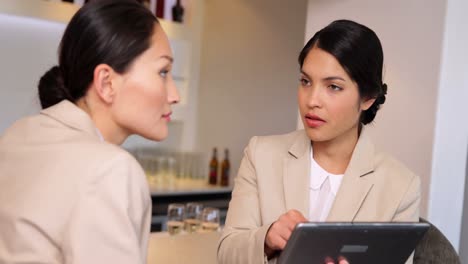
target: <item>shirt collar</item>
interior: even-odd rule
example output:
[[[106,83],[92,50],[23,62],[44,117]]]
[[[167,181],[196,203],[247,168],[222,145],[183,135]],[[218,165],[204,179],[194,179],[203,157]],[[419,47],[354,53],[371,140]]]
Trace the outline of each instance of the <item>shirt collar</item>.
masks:
[[[330,183],[330,189],[332,193],[336,196],[337,193],[341,183],[343,176],[343,174],[332,174],[328,172],[319,165],[313,158],[313,152],[312,147],[310,152],[311,166],[311,172],[312,176],[310,182],[310,188],[314,190],[319,190],[327,178],[329,179]]]
[[[102,143],[103,142],[105,141],[103,136],[99,129],[96,127],[96,131],[97,135]]]

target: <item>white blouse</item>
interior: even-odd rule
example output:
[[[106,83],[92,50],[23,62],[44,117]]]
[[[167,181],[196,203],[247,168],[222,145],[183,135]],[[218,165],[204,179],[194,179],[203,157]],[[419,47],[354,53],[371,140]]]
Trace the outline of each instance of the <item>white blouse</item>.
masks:
[[[310,192],[309,199],[309,220],[315,222],[321,222],[325,221],[327,217],[335,199],[338,190],[341,184],[343,174],[335,175],[337,174],[332,174],[323,169],[313,158],[313,151],[311,147],[310,158],[311,158],[310,179],[310,184],[309,188]]]

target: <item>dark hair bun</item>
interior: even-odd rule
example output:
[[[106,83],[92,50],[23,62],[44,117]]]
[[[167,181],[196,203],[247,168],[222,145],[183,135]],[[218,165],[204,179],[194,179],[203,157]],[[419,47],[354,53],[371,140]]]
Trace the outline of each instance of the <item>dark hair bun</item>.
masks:
[[[62,74],[60,69],[58,66],[54,66],[41,77],[38,85],[39,97],[42,108],[47,108],[58,103],[63,100],[68,99],[70,101],[71,97],[66,89],[65,90]]]
[[[373,104],[378,104],[380,105],[385,103],[387,91],[387,84],[383,83],[381,87],[381,91],[380,95],[376,98],[376,102]]]
[[[387,84],[383,83],[381,87],[381,91],[379,95],[376,97],[374,102],[370,108],[362,113],[361,116],[361,122],[365,125],[372,122],[374,119],[376,115],[382,104],[384,104],[386,100],[387,88]]]

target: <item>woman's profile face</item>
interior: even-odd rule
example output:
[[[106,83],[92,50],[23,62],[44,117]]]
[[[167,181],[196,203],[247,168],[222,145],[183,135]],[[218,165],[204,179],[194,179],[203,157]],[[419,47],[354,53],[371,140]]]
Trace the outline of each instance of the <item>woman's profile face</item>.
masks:
[[[167,137],[168,133],[168,124],[172,112],[171,105],[179,101],[179,95],[175,86],[171,72],[172,64],[172,53],[167,36],[158,23],[156,24],[149,49],[147,50],[134,60],[128,71],[120,76],[122,77],[117,80],[118,86],[117,93],[112,108],[112,112],[113,118],[118,127],[129,135],[133,134],[137,134],[148,139],[159,141]]]
[[[357,84],[353,81],[334,56],[319,48],[313,47],[309,52],[305,59],[301,70],[299,90],[298,91],[298,100],[301,117],[306,132],[308,136],[312,141],[319,142],[328,141],[342,138],[345,139],[354,132],[356,136],[361,111],[369,108],[374,100],[369,100],[365,101],[360,98]]]

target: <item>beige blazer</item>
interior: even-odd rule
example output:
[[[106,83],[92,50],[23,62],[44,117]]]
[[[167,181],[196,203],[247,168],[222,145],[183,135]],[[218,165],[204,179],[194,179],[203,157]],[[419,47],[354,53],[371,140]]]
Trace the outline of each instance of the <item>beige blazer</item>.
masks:
[[[122,264],[145,263],[151,216],[151,200],[144,173],[135,159],[120,147],[101,141],[92,120],[86,113],[69,101],[63,101],[58,104],[42,111],[37,115],[19,120],[8,129],[0,139],[0,263],[5,264],[21,263],[41,264],[76,263],[83,264],[102,263]]]
[[[309,213],[310,141],[303,129],[284,135],[252,138],[246,149],[235,183],[225,225],[218,249],[218,261],[222,264],[234,263],[245,264],[266,262],[264,254],[264,244],[266,233],[271,225],[282,214],[291,209],[296,209],[307,217]],[[364,129],[360,136],[332,207],[326,221],[356,222],[361,221],[418,221],[420,197],[420,179],[400,163],[392,158],[375,150]],[[275,258],[269,262],[275,264]]]

